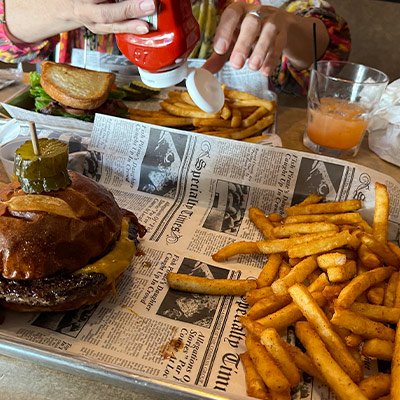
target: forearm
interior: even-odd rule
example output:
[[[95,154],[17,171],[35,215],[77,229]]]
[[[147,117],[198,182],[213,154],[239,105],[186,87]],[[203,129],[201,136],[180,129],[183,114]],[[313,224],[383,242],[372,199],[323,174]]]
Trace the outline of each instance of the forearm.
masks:
[[[283,50],[283,52],[288,58],[290,62],[296,69],[300,70],[308,68],[312,65],[314,58],[313,27],[314,22],[316,25],[317,52],[317,59],[319,59],[325,52],[329,44],[329,35],[324,23],[317,18],[308,18],[292,14],[288,14],[288,16],[291,20],[287,35],[287,43]]]
[[[42,41],[59,33],[77,28],[82,25],[74,19],[73,9],[71,0],[5,0],[5,18],[7,22],[7,27],[15,42],[33,43]]]

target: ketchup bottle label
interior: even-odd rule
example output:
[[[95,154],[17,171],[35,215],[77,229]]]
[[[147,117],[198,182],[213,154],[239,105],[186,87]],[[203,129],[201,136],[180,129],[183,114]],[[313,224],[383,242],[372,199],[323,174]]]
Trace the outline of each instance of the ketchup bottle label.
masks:
[[[156,13],[152,15],[139,18],[138,19],[142,20],[148,23],[149,25],[150,30],[157,30],[157,13]],[[115,0],[116,4],[122,2],[127,0]]]
[[[149,25],[150,32],[151,31],[157,30],[157,23],[158,21],[157,14],[153,14],[153,15],[140,18],[142,20],[146,21]]]

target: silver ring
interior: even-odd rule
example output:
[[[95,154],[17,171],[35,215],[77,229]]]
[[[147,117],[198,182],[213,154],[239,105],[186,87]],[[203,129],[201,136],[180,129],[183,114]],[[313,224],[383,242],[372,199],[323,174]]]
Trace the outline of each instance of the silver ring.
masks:
[[[251,15],[259,19],[261,19],[262,18],[261,13],[259,10],[251,10],[253,11],[249,11],[246,15],[247,17],[247,15]]]

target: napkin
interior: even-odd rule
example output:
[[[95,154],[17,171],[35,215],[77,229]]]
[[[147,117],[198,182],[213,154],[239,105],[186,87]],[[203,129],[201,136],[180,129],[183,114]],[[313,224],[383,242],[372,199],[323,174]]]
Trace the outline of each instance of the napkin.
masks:
[[[368,126],[368,142],[370,150],[376,153],[382,159],[400,167],[400,154],[399,150],[400,146],[400,78],[389,84],[384,92],[378,105],[373,112],[373,116]]]

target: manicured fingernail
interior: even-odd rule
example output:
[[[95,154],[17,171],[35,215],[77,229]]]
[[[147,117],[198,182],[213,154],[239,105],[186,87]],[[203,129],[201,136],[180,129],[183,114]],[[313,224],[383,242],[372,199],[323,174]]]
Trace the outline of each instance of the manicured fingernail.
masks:
[[[245,59],[243,55],[239,53],[235,53],[237,54],[234,54],[230,61],[232,66],[232,67],[237,68],[242,68],[243,64],[244,66]]]
[[[228,49],[228,44],[226,40],[222,38],[218,38],[214,44],[214,51],[218,54],[224,54]]]
[[[147,26],[140,25],[136,27],[136,33],[139,34],[145,34],[149,32],[149,30]]]
[[[269,77],[271,75],[271,71],[270,68],[266,67],[268,68],[264,68],[261,70],[261,74],[265,77]]]
[[[139,6],[142,11],[147,13],[155,11],[154,2],[151,0],[144,0],[146,1],[142,1]]]
[[[249,61],[248,65],[250,69],[255,70],[256,70],[260,69],[262,62],[261,58],[258,56],[253,56]]]

